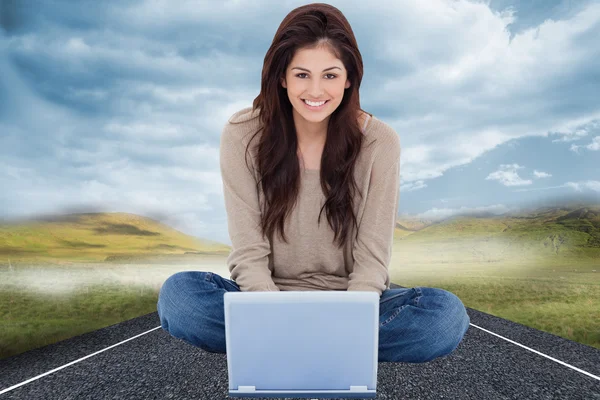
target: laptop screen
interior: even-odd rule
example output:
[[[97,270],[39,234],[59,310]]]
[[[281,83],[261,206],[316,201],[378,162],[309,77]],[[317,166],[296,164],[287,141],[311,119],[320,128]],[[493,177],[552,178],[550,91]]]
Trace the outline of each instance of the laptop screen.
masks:
[[[293,393],[299,395],[298,391],[314,396],[314,390],[342,394],[347,397],[349,393],[370,393],[376,389],[377,373],[379,296],[373,292],[321,291],[289,291],[285,292],[228,292],[224,294],[227,356],[230,394],[238,393],[240,388],[258,393]]]

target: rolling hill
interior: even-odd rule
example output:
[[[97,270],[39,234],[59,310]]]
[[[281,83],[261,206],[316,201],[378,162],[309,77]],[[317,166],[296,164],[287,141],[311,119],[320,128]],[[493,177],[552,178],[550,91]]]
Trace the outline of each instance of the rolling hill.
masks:
[[[397,220],[394,235],[394,252],[414,260],[427,260],[431,262],[456,262],[460,260],[484,262],[506,261],[515,258],[522,260],[527,258],[554,257],[577,258],[591,261],[600,260],[600,205],[573,207],[566,206],[540,208],[526,213],[508,214],[499,216],[479,215],[458,215],[439,221],[404,217]],[[81,261],[96,262],[119,262],[168,256],[209,255],[227,256],[230,252],[230,246],[188,235],[150,218],[127,213],[81,213],[40,218],[16,224],[0,224],[0,264],[23,262]]]
[[[419,260],[427,260],[431,262],[468,262],[494,262],[516,260],[555,258],[576,259],[600,263],[600,205],[593,206],[541,208],[527,213],[509,214],[497,216],[456,216],[428,224],[423,223],[419,229],[407,230],[406,227],[411,225],[405,221],[397,221],[395,233],[395,251],[412,261]]]
[[[231,247],[225,245],[187,235],[153,219],[128,213],[84,213],[40,218],[17,224],[0,224],[0,262],[5,264],[9,258],[11,262],[47,262],[53,260],[82,261],[120,261],[135,258],[179,254],[195,254],[228,255]]]

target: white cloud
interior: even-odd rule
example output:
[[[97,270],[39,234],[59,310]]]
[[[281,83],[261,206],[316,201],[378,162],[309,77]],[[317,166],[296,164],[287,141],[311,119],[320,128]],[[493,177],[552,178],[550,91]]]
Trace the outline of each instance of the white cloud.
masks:
[[[586,149],[592,151],[596,151],[600,150],[600,136],[597,136],[592,139],[591,143],[590,143],[586,145],[576,145],[574,144],[570,146],[570,150],[574,152],[579,154],[580,149]]]
[[[75,37],[69,39],[64,47],[64,51],[73,56],[82,57],[90,54],[92,49],[86,42],[84,38]]]
[[[130,124],[123,124],[116,122],[109,122],[105,127],[105,131],[129,137],[121,139],[124,140],[161,139],[172,139],[184,137],[186,136],[184,131],[178,125],[165,122],[155,124],[143,122],[139,122]]]
[[[518,175],[517,170],[525,167],[516,164],[502,164],[498,170],[489,174],[484,180],[496,180],[506,186],[518,186],[529,185],[533,182],[530,180],[523,179]]]
[[[538,191],[554,189],[560,189],[565,187],[565,185],[556,185],[558,186],[544,187],[531,188],[523,189],[516,189],[511,192],[525,192]]]
[[[547,187],[543,187],[523,189],[517,189],[512,192],[525,192],[545,190],[567,188],[571,188],[578,192],[582,192],[588,189],[592,191],[600,192],[600,181],[588,180],[589,181],[570,182],[560,185]]]
[[[563,115],[555,112],[558,94],[554,83],[568,79],[578,86],[570,86],[570,93],[564,92],[565,99],[587,90],[585,81],[581,79],[577,83],[577,70],[586,68],[598,59],[597,48],[578,44],[578,38],[597,30],[600,17],[600,5],[592,5],[569,20],[547,20],[538,26],[518,33],[511,39],[507,26],[516,18],[510,11],[502,14],[494,13],[482,3],[438,1],[427,4],[400,3],[391,9],[393,23],[388,24],[384,21],[376,26],[386,30],[387,40],[383,40],[381,45],[384,57],[415,68],[397,78],[391,77],[377,93],[375,104],[397,104],[403,111],[403,117],[388,120],[401,134],[406,152],[426,142],[431,154],[446,154],[451,151],[452,156],[442,161],[435,159],[412,167],[408,161],[403,178],[407,181],[438,177],[450,168],[467,163],[508,140],[530,136],[546,136],[550,132],[562,132],[566,138],[584,136],[597,125],[600,117],[600,105],[590,107],[582,100],[581,111]],[[584,126],[585,130],[573,130],[574,126]]]
[[[419,190],[424,188],[427,187],[427,183],[426,185],[422,180],[418,180],[420,181],[412,182],[401,185],[400,191],[401,193],[405,192],[409,192]]]
[[[544,178],[551,177],[552,175],[548,173],[540,171],[534,170],[534,172],[533,173],[536,178]]]
[[[462,215],[467,214],[490,213],[498,215],[511,211],[510,208],[503,204],[497,204],[493,205],[476,207],[444,208],[433,208],[422,213],[417,214],[413,217],[437,221],[445,219],[454,215],[460,214]]]
[[[564,186],[573,188],[575,191],[580,192],[585,191],[583,190],[588,189],[596,192],[600,192],[600,181],[590,180],[589,181],[575,182],[567,182]]]
[[[593,138],[591,143],[590,144],[585,146],[588,150],[595,151],[596,151],[600,150],[600,136],[597,136]]]
[[[554,132],[550,132],[549,135],[562,135],[561,138],[552,140],[552,142],[569,142],[579,140],[587,136],[591,133],[600,128],[600,120],[595,119],[586,123],[579,124],[577,120],[572,121],[565,126],[561,131]]]

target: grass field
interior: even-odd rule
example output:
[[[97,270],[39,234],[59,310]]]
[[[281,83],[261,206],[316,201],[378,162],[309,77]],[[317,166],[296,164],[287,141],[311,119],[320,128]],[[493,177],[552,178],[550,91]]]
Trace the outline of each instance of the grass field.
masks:
[[[84,214],[61,219],[17,226],[0,226],[0,359],[147,314],[155,312],[160,287],[170,275],[183,270],[211,271],[229,279],[225,261],[230,248],[221,244],[207,243],[145,218],[128,214]],[[390,271],[392,282],[405,287],[423,286],[440,288],[453,292],[468,307],[600,349],[600,211],[596,209],[552,209],[525,215],[487,218],[475,217],[452,218],[440,223],[401,221],[396,228]]]
[[[0,359],[150,313],[155,312],[160,286],[172,274],[181,270],[196,270],[211,271],[229,278],[224,259],[213,258],[203,263],[199,261],[191,265],[130,264],[126,265],[84,264],[78,267],[71,265],[67,267],[15,267],[13,271],[3,270],[0,275],[2,286],[0,298],[0,317],[2,321],[0,333]],[[423,286],[443,288],[456,294],[466,306],[600,349],[600,291],[598,265],[579,266],[576,272],[569,266],[557,264],[540,267],[529,265],[499,265],[465,264],[451,272],[448,265],[404,264],[395,263],[390,270],[393,282],[406,287]]]
[[[393,270],[391,280],[406,287],[423,286],[443,288],[456,294],[466,306],[477,310],[600,349],[600,268],[597,262],[586,265],[578,265],[576,271],[572,266],[549,262],[543,266],[525,264],[497,265],[491,268],[485,265],[469,264],[461,266],[462,273],[449,273],[447,268],[433,265],[429,266],[422,265],[418,271],[400,267]]]

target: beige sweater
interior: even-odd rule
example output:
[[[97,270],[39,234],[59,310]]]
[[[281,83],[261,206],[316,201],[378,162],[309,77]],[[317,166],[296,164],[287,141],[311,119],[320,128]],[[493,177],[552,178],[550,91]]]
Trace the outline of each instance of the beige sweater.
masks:
[[[299,198],[285,226],[287,245],[275,231],[272,242],[262,237],[259,223],[264,197],[262,188],[256,189],[259,176],[256,170],[255,147],[262,132],[255,136],[250,147],[246,163],[245,150],[250,139],[259,127],[258,111],[252,112],[252,107],[246,107],[230,117],[222,132],[220,146],[220,163],[229,233],[232,244],[232,250],[226,261],[232,278],[243,291],[338,290],[373,291],[380,294],[390,287],[389,268],[399,199],[400,159],[400,142],[398,134],[387,124],[375,117],[368,118],[364,129],[365,139],[355,167],[355,177],[359,190],[364,194],[362,198],[357,194],[354,206],[359,231],[357,241],[353,223],[350,230],[350,241],[340,250],[333,241],[334,233],[328,223],[324,208],[319,226],[317,222],[319,212],[325,201],[325,195],[320,187],[320,170],[302,170]],[[368,146],[375,139],[375,144]]]

